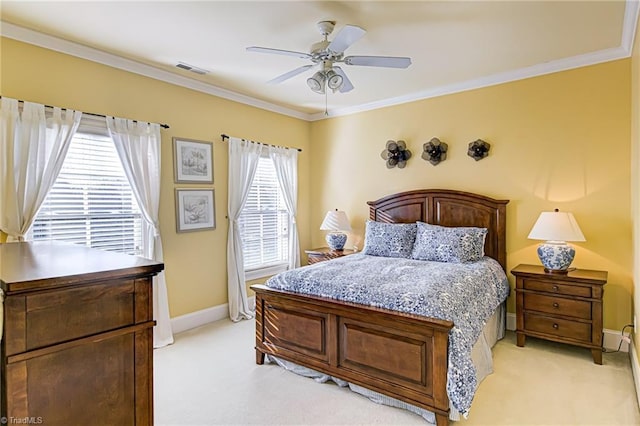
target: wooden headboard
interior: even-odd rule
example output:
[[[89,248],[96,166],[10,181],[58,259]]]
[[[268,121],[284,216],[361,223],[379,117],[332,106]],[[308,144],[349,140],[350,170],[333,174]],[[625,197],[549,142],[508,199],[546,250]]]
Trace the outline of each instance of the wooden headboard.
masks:
[[[506,271],[506,206],[510,200],[497,200],[481,195],[459,191],[434,189],[408,191],[390,195],[375,201],[366,202],[370,207],[370,219],[378,222],[395,223],[409,223],[420,221],[435,225],[448,226],[464,226],[483,227],[488,229],[485,245],[485,254],[497,260]]]

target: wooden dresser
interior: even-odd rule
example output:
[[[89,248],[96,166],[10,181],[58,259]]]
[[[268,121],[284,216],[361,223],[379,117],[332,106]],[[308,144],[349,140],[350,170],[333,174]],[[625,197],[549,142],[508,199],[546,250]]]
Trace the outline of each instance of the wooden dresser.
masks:
[[[163,269],[163,264],[138,257],[86,248],[78,245],[38,242],[0,244],[0,287],[4,293],[3,334],[1,345],[1,414],[9,423],[26,419],[34,423],[48,425],[153,425],[153,348],[152,277]]]
[[[320,248],[308,250],[305,250],[306,255],[307,253],[308,264],[312,264],[333,259],[344,256],[356,253],[357,252],[351,249],[337,250],[333,250],[329,248],[325,247],[326,248]]]
[[[526,335],[590,348],[595,363],[602,364],[602,352],[603,310],[602,306],[603,288],[607,281],[607,272],[601,271],[576,269],[565,274],[546,273],[541,265],[519,265],[510,272],[516,277],[517,346],[525,346]]]

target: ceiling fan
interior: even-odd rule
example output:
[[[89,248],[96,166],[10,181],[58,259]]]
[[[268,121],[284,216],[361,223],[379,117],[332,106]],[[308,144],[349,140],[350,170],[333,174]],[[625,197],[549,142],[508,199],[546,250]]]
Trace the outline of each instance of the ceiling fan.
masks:
[[[358,26],[346,25],[339,31],[333,40],[329,41],[328,36],[334,31],[335,21],[321,21],[316,25],[325,39],[312,45],[309,53],[253,46],[247,47],[247,51],[298,57],[302,59],[309,59],[312,63],[295,69],[272,79],[267,83],[278,84],[315,67],[321,68],[313,76],[307,79],[308,86],[316,93],[326,94],[326,87],[332,89],[334,93],[338,91],[345,94],[355,88],[342,69],[334,64],[341,63],[349,65],[395,68],[407,68],[411,63],[411,57],[365,56],[344,56],[345,50],[362,37],[367,32]]]

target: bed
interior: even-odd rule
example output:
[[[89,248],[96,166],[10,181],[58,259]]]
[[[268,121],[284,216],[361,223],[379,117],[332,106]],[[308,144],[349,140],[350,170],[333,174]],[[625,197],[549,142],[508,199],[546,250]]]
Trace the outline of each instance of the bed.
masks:
[[[256,296],[256,363],[263,364],[267,354],[329,375],[413,406],[434,412],[437,426],[448,425],[450,405],[447,389],[449,335],[454,326],[453,321],[402,312],[314,295],[271,288],[264,285],[253,285]],[[370,221],[386,223],[410,223],[421,222],[448,227],[478,227],[487,229],[483,253],[498,262],[504,272],[506,265],[506,200],[496,200],[482,195],[450,190],[427,189],[397,193],[369,203]]]

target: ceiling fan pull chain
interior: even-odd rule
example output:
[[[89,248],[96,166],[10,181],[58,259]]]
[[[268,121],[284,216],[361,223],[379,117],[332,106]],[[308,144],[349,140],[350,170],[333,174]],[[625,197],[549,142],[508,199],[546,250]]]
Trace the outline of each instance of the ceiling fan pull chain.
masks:
[[[328,113],[328,108],[327,103],[328,105],[328,99],[327,101],[328,95],[326,89],[325,91],[325,116],[326,116],[330,115]]]

